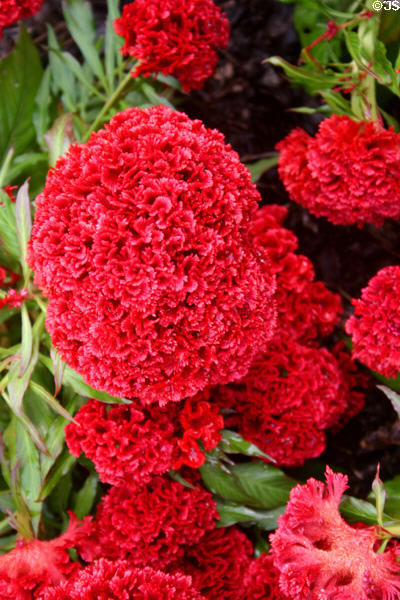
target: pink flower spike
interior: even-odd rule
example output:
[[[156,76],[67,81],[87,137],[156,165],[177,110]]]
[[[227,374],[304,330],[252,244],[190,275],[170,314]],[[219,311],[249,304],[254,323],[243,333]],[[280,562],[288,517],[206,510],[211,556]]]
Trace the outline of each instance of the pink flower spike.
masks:
[[[375,527],[352,527],[343,520],[339,513],[338,507],[341,497],[347,486],[347,476],[334,472],[327,466],[326,473],[326,485],[312,478],[304,485],[298,485],[291,492],[286,511],[278,520],[279,525],[275,534],[270,537],[275,566],[280,572],[279,584],[282,592],[291,598],[310,600],[395,600],[400,598],[400,565],[397,561],[398,548],[390,545],[384,553],[377,553],[379,539]]]

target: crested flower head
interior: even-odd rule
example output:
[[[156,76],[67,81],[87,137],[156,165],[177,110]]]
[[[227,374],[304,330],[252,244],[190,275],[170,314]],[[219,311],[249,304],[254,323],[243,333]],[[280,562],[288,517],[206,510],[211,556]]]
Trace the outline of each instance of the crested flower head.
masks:
[[[169,574],[147,567],[141,569],[133,567],[128,561],[120,560],[113,562],[105,559],[101,559],[83,569],[68,581],[57,586],[47,588],[36,600],[92,600],[96,599],[119,600],[176,600],[206,600],[193,587],[190,578],[179,573]]]
[[[347,476],[334,473],[327,466],[326,477],[326,486],[321,482],[310,478],[305,485],[299,485],[292,489],[286,511],[278,520],[278,529],[270,538],[275,567],[280,571],[280,590],[290,598],[313,600],[392,600],[400,599],[400,565],[396,558],[395,546],[383,552],[376,552],[379,548],[379,540],[375,527],[355,528],[346,523],[340,515],[338,508],[341,497],[347,486]]]
[[[140,62],[133,74],[146,76],[160,72],[165,75],[172,75],[179,80],[184,91],[202,88],[206,79],[214,73],[218,60],[217,49],[227,47],[229,35],[229,24],[227,18],[212,0],[136,0],[124,6],[121,18],[115,21],[115,31],[124,38],[125,43],[121,50],[122,54],[136,57]]]
[[[283,595],[280,591],[279,586],[279,571],[274,567],[272,554],[263,554],[252,561],[246,573],[243,584],[246,592],[245,600],[289,600],[287,596]]]
[[[35,271],[35,281],[49,298],[47,327],[54,344],[68,364],[83,375],[87,383],[115,396],[138,397],[144,403],[176,401],[192,395],[209,385],[235,380],[246,373],[256,352],[266,345],[273,333],[275,322],[274,292],[275,284],[264,249],[254,247],[248,235],[248,224],[257,208],[258,193],[247,170],[219,132],[206,129],[203,124],[164,106],[145,109],[132,108],[116,115],[105,128],[92,136],[86,144],[72,146],[66,156],[58,161],[37,201],[37,210],[29,251],[29,263]]]
[[[2,37],[2,31],[4,27],[8,26],[22,18],[26,18],[35,14],[40,10],[43,0],[1,0],[0,5],[0,40]]]
[[[379,122],[356,122],[345,116],[333,116],[322,121],[314,139],[301,129],[295,129],[276,146],[280,152],[279,165],[279,174],[292,200],[296,201],[318,217],[325,217],[334,224],[350,225],[355,224],[360,227],[367,223],[381,225],[385,219],[400,217],[400,136],[391,129],[384,129]]]
[[[373,277],[362,291],[361,299],[352,300],[355,307],[354,315],[349,318],[345,326],[347,333],[352,335],[353,351],[353,356],[357,358],[370,368],[381,373],[387,377],[396,377],[400,370],[400,312],[399,305],[400,283],[400,266],[391,266],[382,269]]]
[[[71,575],[77,568],[77,563],[73,563],[70,558],[67,549],[78,545],[87,534],[90,520],[90,516],[82,522],[78,522],[75,516],[71,513],[69,526],[66,532],[53,540],[45,541],[34,539],[25,539],[18,542],[16,548],[8,553],[0,556],[0,598],[24,600],[30,600],[32,591],[36,592],[45,586],[58,584]]]

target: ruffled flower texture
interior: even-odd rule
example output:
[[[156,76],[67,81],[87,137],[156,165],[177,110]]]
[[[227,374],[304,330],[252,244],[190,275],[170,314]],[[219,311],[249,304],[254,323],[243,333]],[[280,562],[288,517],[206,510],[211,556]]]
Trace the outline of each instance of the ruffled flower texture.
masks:
[[[239,383],[219,387],[216,396],[221,408],[235,408],[235,415],[225,418],[226,425],[237,427],[242,436],[255,444],[282,466],[301,466],[305,460],[319,456],[325,450],[325,431],[334,427],[337,428],[351,416],[360,410],[364,402],[364,394],[352,387],[363,383],[351,369],[354,365],[351,361],[349,366],[342,360],[344,372],[333,354],[324,348],[309,347],[292,340],[282,338],[273,344],[268,352],[258,356],[254,361],[247,375]]]
[[[245,575],[243,584],[245,591],[245,596],[246,600],[290,600],[279,590],[279,571],[273,566],[273,558],[271,554],[263,554],[256,559],[252,561]]]
[[[78,567],[78,563],[72,562],[67,551],[68,548],[75,547],[85,538],[89,530],[90,516],[82,522],[78,522],[75,516],[71,512],[69,526],[66,532],[53,540],[45,541],[35,539],[18,541],[16,548],[8,553],[0,556],[0,600],[31,600],[32,592],[36,594],[46,586],[58,584],[71,576]]]
[[[113,562],[105,559],[100,559],[79,572],[74,578],[55,587],[48,588],[37,600],[187,600],[205,600],[193,587],[190,578],[179,573],[167,574],[149,567],[141,569],[133,567],[126,561],[121,560]]]
[[[280,571],[280,590],[290,598],[301,600],[395,600],[400,598],[400,564],[396,559],[396,546],[392,547],[381,553],[377,553],[380,543],[375,527],[355,528],[350,526],[341,517],[338,508],[341,497],[347,486],[347,476],[334,473],[327,466],[326,477],[327,485],[314,479],[309,479],[305,485],[298,485],[290,492],[290,499],[285,512],[278,520],[278,529],[270,538],[275,567]]]
[[[3,28],[12,24],[22,18],[26,18],[34,15],[40,10],[43,0],[1,0],[0,5],[0,39],[1,41]]]
[[[201,89],[206,79],[214,73],[218,60],[217,50],[227,47],[229,36],[229,21],[218,6],[211,0],[136,0],[124,6],[122,16],[114,22],[116,32],[124,38],[125,43],[121,50],[122,55],[133,56],[141,61],[132,74],[146,76],[161,73],[167,76],[172,75],[180,81],[183,91],[188,92],[194,89]]]
[[[186,550],[183,560],[175,564],[170,565],[169,569],[173,572],[177,570],[191,576],[195,587],[209,600],[219,600],[223,599],[236,600],[247,600],[245,587],[243,581],[252,559],[253,549],[252,544],[243,532],[234,526],[227,528],[219,528],[205,534],[199,542]]]
[[[111,406],[95,400],[91,400],[81,407],[75,417],[74,422],[65,427],[65,440],[71,454],[78,457],[82,451],[93,461],[101,481],[112,485],[135,484],[139,486],[149,483],[153,475],[161,475],[168,472],[171,468],[177,469],[183,465],[197,468],[205,462],[205,456],[198,443],[201,439],[206,451],[216,447],[221,438],[220,431],[223,427],[223,417],[218,413],[218,409],[203,399],[204,394],[198,394],[193,398],[186,400],[184,404],[172,403],[163,408],[155,406],[145,410],[138,409],[134,404]]]
[[[340,296],[329,291],[321,281],[314,281],[315,275],[313,266],[308,258],[295,252],[298,246],[298,240],[293,232],[282,226],[288,212],[285,207],[276,205],[268,205],[259,209],[250,225],[250,230],[255,242],[267,251],[270,259],[270,268],[277,278],[277,291],[275,296],[278,315],[278,328],[293,339],[304,341],[314,340],[318,337],[330,334],[339,320],[342,309]]]
[[[353,347],[352,354],[371,369],[377,371],[387,377],[396,377],[400,370],[400,310],[399,305],[400,283],[400,266],[390,266],[380,270],[369,282],[366,288],[362,290],[361,299],[356,299],[352,301],[355,307],[354,315],[349,318],[345,326],[346,332],[352,336]]]
[[[384,129],[379,122],[356,122],[345,116],[333,116],[323,120],[314,139],[299,127],[295,129],[276,146],[280,152],[279,163],[279,175],[292,200],[296,201],[318,217],[325,217],[334,224],[363,226],[366,222],[380,227],[387,218],[396,219],[400,217],[400,135],[391,129]]]
[[[104,129],[92,135],[86,144],[72,146],[66,156],[58,160],[37,200],[37,210],[29,251],[29,262],[35,273],[35,282],[49,298],[47,329],[62,358],[83,376],[87,383],[114,396],[137,397],[144,403],[178,401],[212,385],[238,379],[246,373],[254,356],[272,337],[275,325],[275,280],[267,267],[268,259],[262,248],[254,248],[248,234],[248,223],[256,212],[259,196],[247,170],[219,132],[206,129],[201,122],[164,106],[145,109],[132,108],[116,115]]]
[[[138,489],[129,485],[111,488],[103,498],[99,505],[91,534],[79,549],[83,559],[89,562],[95,558],[124,559],[128,558],[136,567],[150,566],[163,569],[168,563],[178,559],[183,555],[185,547],[197,544],[207,531],[214,529],[218,516],[215,503],[210,493],[197,485],[192,489],[172,480],[167,476],[161,477],[155,476],[148,485]]]

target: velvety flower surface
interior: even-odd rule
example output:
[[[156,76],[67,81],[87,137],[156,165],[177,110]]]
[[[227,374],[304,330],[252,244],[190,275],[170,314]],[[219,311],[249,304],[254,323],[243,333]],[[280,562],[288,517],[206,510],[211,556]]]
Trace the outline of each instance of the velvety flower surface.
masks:
[[[37,210],[29,252],[29,263],[35,271],[35,281],[49,298],[47,328],[61,356],[93,386],[116,396],[137,397],[144,403],[157,402],[161,404],[191,396],[208,385],[235,380],[244,375],[257,351],[266,345],[274,330],[275,310],[272,298],[276,282],[266,266],[267,259],[262,248],[255,248],[248,236],[248,224],[257,209],[258,192],[251,183],[249,173],[219,132],[206,129],[203,124],[164,106],[146,109],[132,108],[116,115],[105,128],[92,136],[86,144],[72,146],[65,158],[59,159],[37,201]]]
[[[227,47],[229,35],[229,22],[220,8],[216,6],[212,0],[137,0],[124,6],[121,17],[114,22],[116,32],[124,37],[125,43],[121,50],[122,54],[136,57],[140,62],[133,74],[146,76],[160,72],[166,75],[172,75],[180,81],[184,91],[202,88],[206,79],[214,73],[218,60],[217,49]]]
[[[40,10],[43,0],[1,0],[0,5],[0,40],[2,37],[2,32],[3,28],[19,20],[19,19],[29,17],[35,14]]]
[[[243,583],[245,591],[245,600],[289,600],[287,596],[283,595],[279,588],[279,572],[273,564],[273,558],[271,554],[263,554],[256,559],[252,561],[245,575]]]
[[[338,508],[341,497],[347,486],[347,477],[333,472],[327,467],[326,478],[327,482],[326,486],[321,482],[310,478],[305,485],[299,485],[292,489],[286,511],[278,520],[278,529],[270,538],[275,567],[280,571],[280,589],[290,598],[313,600],[395,600],[400,598],[400,565],[396,559],[395,546],[383,552],[377,553],[380,544],[375,527],[355,528],[350,526],[341,517]]]
[[[361,227],[367,222],[379,226],[388,218],[399,218],[400,211],[400,136],[391,129],[385,129],[377,122],[356,122],[345,116],[334,115],[323,120],[315,137],[309,136],[304,130],[295,129],[276,146],[280,152],[279,165],[279,174],[291,198],[305,207],[318,217],[325,217],[334,224],[350,225],[355,224]]]
[[[0,598],[6,600],[10,599],[25,600],[30,600],[33,592],[35,594],[45,586],[58,584],[72,574],[76,569],[78,565],[72,562],[67,551],[68,548],[77,546],[86,535],[88,530],[90,517],[84,522],[79,522],[71,513],[69,527],[65,533],[50,541],[45,541],[34,539],[20,540],[15,549],[6,554],[0,556]]]
[[[179,573],[167,574],[149,567],[141,569],[133,567],[126,561],[121,560],[113,562],[105,559],[100,559],[79,572],[74,578],[55,587],[49,587],[38,600],[204,600],[200,593],[193,588],[190,578]]]
[[[136,566],[143,566],[147,565],[161,568],[182,555],[185,546],[195,545],[208,530],[212,530],[218,517],[215,503],[210,493],[199,486],[193,488],[187,487],[167,477],[155,476],[149,484],[139,489],[128,485],[111,488],[103,498],[98,508],[91,537],[80,549],[82,557],[87,561],[100,556],[111,559],[128,558]]]
[[[278,315],[278,328],[293,339],[307,341],[330,334],[338,322],[342,309],[340,296],[329,291],[322,282],[314,281],[315,275],[313,266],[307,257],[296,253],[298,242],[294,233],[281,226],[287,214],[287,209],[277,205],[268,205],[259,209],[250,225],[250,230],[255,242],[267,250],[270,260],[270,268],[277,278],[277,291],[275,296]]]
[[[353,350],[353,356],[357,358],[370,368],[381,373],[387,377],[396,377],[400,370],[400,310],[399,305],[400,283],[400,266],[391,266],[382,269],[370,280],[366,288],[362,290],[361,299],[353,300],[354,308],[354,315],[349,318],[345,326],[346,332],[352,336]]]
[[[206,450],[210,450],[216,446],[221,438],[220,431],[223,427],[223,419],[218,410],[205,400],[202,393],[180,404],[173,402],[162,408],[157,406],[139,410],[134,404],[111,406],[95,400],[91,400],[81,407],[75,417],[74,422],[65,427],[65,440],[71,454],[78,457],[82,451],[93,461],[101,480],[112,485],[121,485],[125,483],[141,485],[149,483],[153,475],[160,475],[184,465],[197,468],[205,462],[205,456],[199,445],[200,440]]]
[[[274,459],[279,465],[290,466],[302,465],[306,459],[319,456],[325,448],[325,430],[337,426],[347,419],[346,413],[350,405],[352,415],[363,406],[364,394],[351,388],[361,383],[356,376],[352,377],[348,365],[343,376],[336,357],[325,348],[309,347],[289,339],[282,338],[273,343],[268,352],[260,355],[255,359],[247,375],[239,383],[219,387],[216,393],[221,408],[235,408],[236,414],[225,419],[228,425],[236,426],[241,434]]]
[[[186,550],[183,560],[170,566],[171,570],[177,569],[191,576],[195,587],[209,600],[245,600],[245,589],[243,583],[243,579],[250,564],[253,551],[252,544],[243,532],[235,527],[219,528],[205,534],[199,542]]]

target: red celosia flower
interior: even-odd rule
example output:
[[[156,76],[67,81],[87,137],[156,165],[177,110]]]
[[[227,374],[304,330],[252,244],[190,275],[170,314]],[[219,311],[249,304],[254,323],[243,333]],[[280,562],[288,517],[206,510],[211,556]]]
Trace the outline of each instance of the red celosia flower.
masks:
[[[146,76],[160,72],[166,75],[172,75],[180,81],[184,91],[202,88],[206,79],[213,74],[218,61],[217,48],[226,48],[229,37],[229,21],[212,0],[137,0],[123,7],[122,16],[114,22],[116,32],[125,38],[125,43],[121,50],[122,54],[133,56],[141,61],[133,74]]]
[[[14,307],[20,307],[22,303],[26,298],[28,293],[26,289],[21,289],[19,292],[14,289],[9,289],[4,297],[0,297],[0,310],[8,305],[9,308]]]
[[[400,312],[399,305],[400,283],[400,266],[391,266],[382,269],[373,277],[362,291],[361,299],[352,300],[355,307],[354,315],[349,318],[345,326],[346,332],[352,335],[353,349],[353,356],[363,362],[370,368],[381,373],[387,377],[396,377],[400,370]]]
[[[30,599],[33,592],[37,593],[43,586],[58,584],[78,568],[77,563],[71,562],[67,549],[76,546],[87,534],[90,518],[86,518],[83,522],[79,522],[71,512],[68,530],[57,538],[49,541],[44,541],[36,539],[20,540],[15,549],[4,555],[0,556],[0,598],[21,600]]]
[[[101,556],[112,559],[128,558],[137,566],[153,566],[162,567],[181,556],[185,546],[195,545],[207,531],[213,529],[218,516],[215,503],[210,493],[200,487],[187,487],[166,477],[153,477],[152,482],[138,490],[136,486],[127,485],[111,488],[103,498],[98,508],[91,537],[79,549],[85,561]]]
[[[323,283],[314,281],[315,273],[311,262],[304,256],[294,253],[297,247],[297,238],[293,233],[281,226],[288,212],[283,206],[269,205],[259,209],[250,225],[250,229],[256,243],[268,251],[270,262],[269,268],[277,277],[277,288],[276,299],[278,314],[278,326],[288,336],[302,341],[314,339],[319,336],[324,336],[330,334],[337,323],[342,309],[340,296],[327,290]]]
[[[14,202],[16,201],[16,197],[14,196],[13,191],[14,190],[18,188],[18,186],[14,186],[9,185],[5,186],[4,190],[7,194],[12,202]]]
[[[191,576],[195,587],[209,600],[220,600],[224,598],[231,600],[245,600],[245,591],[243,583],[243,579],[250,564],[253,551],[251,543],[244,533],[235,527],[219,528],[205,534],[199,542],[186,550],[185,557],[180,561],[171,565],[170,570],[179,570]]]
[[[193,588],[190,578],[179,573],[169,574],[147,567],[142,569],[133,567],[127,561],[121,560],[113,562],[105,559],[100,559],[79,572],[74,578],[55,587],[51,587],[44,591],[43,595],[38,596],[38,600],[92,600],[96,599],[117,600],[204,600],[198,591]]]
[[[3,28],[15,22],[20,19],[32,16],[40,10],[43,0],[1,0],[0,5],[0,40],[2,37],[2,32]]]
[[[112,485],[120,485],[125,483],[142,485],[150,482],[152,476],[164,474],[172,468],[177,469],[184,464],[191,467],[197,468],[205,462],[205,456],[198,443],[200,439],[206,450],[210,450],[216,446],[221,438],[220,431],[223,427],[223,419],[218,412],[218,408],[203,400],[205,394],[201,393],[182,404],[171,403],[164,408],[154,407],[144,410],[139,409],[133,404],[126,406],[112,406],[93,400],[81,407],[75,417],[75,422],[68,425],[65,430],[66,443],[72,455],[77,456],[82,452],[93,461],[101,480]]]
[[[144,403],[157,402],[161,404],[191,396],[208,385],[235,380],[245,374],[256,352],[266,344],[273,332],[275,320],[273,297],[275,281],[262,262],[266,259],[261,248],[256,250],[248,236],[248,224],[257,208],[258,192],[251,183],[249,173],[218,131],[205,129],[202,123],[163,106],[142,110],[134,107],[116,115],[105,129],[93,135],[86,144],[72,146],[65,158],[60,158],[37,201],[38,207],[30,245],[29,262],[35,272],[35,281],[49,297],[47,328],[62,357],[93,386],[117,396],[138,397]]]
[[[291,598],[314,600],[394,600],[400,598],[400,565],[397,561],[394,547],[382,553],[378,553],[379,541],[375,527],[355,528],[350,526],[341,518],[338,508],[341,497],[347,486],[347,476],[340,474],[335,474],[327,467],[326,476],[327,488],[323,483],[312,478],[304,485],[298,485],[290,492],[290,499],[285,512],[278,520],[278,530],[270,538],[275,567],[280,571],[280,590]]]
[[[354,407],[357,403],[360,408],[359,391],[353,392],[349,379],[343,378],[338,364],[333,355],[325,348],[308,347],[288,339],[282,338],[271,346],[268,352],[258,356],[253,363],[246,377],[237,384],[219,387],[218,392],[220,408],[235,408],[236,415],[226,418],[227,424],[237,426],[242,435],[276,460],[279,465],[292,466],[303,464],[306,459],[319,456],[325,448],[325,430],[339,425],[350,404],[354,415]],[[357,400],[352,400],[354,392],[357,396]]]
[[[252,561],[245,575],[243,584],[245,591],[245,596],[246,600],[288,600],[287,596],[281,593],[279,586],[279,571],[273,566],[273,558],[271,554],[262,554],[260,557]]]
[[[400,211],[400,136],[391,129],[384,129],[379,122],[356,122],[345,116],[334,115],[322,121],[314,139],[303,130],[295,129],[276,146],[280,150],[279,167],[279,174],[292,200],[298,202],[317,216],[323,216],[333,223],[345,225],[355,224],[361,227],[367,222],[380,226],[386,218],[399,218]]]

